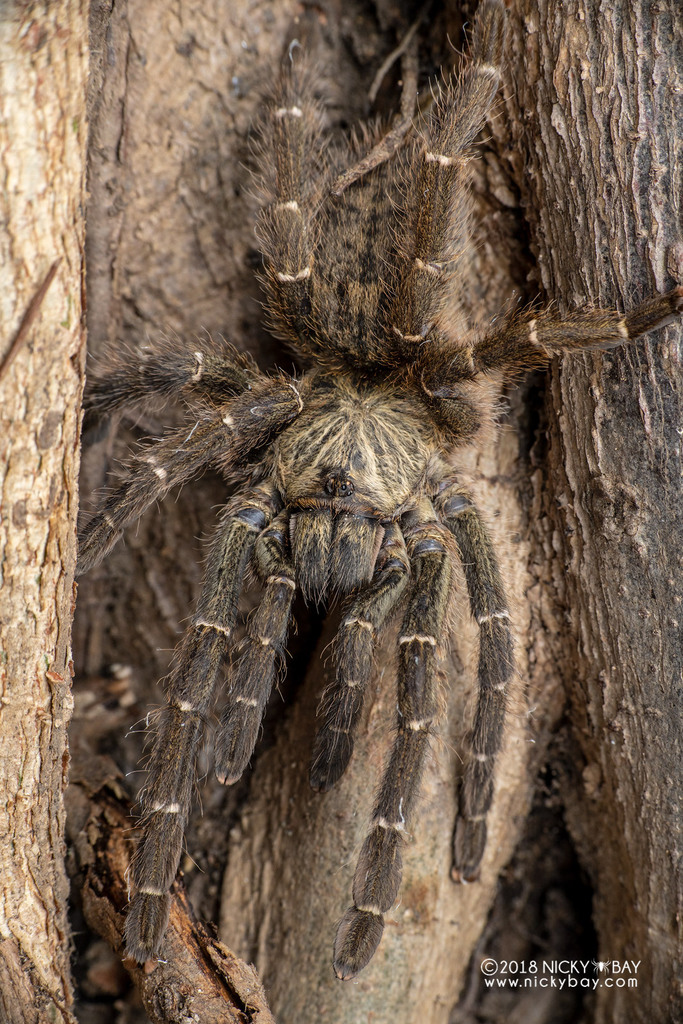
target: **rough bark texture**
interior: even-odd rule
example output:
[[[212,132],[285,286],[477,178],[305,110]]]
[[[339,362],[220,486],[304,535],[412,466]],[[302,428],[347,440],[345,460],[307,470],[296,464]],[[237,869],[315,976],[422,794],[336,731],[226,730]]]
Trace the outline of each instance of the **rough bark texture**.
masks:
[[[71,953],[66,903],[68,888],[64,864],[64,821],[63,798],[68,762],[66,735],[72,707],[70,633],[73,604],[79,425],[85,342],[81,297],[84,233],[87,55],[87,3],[19,4],[9,2],[0,7],[0,334],[0,498],[2,513],[0,524],[0,718],[0,1020],[4,1022],[72,1021]],[[55,260],[60,264],[29,324],[24,318]]]
[[[565,755],[560,770],[570,831],[594,892],[593,913],[600,960],[640,960],[637,990],[602,986],[597,991],[595,1020],[676,1020],[682,1017],[680,827],[683,753],[680,716],[683,655],[681,636],[683,509],[681,446],[683,389],[680,325],[605,358],[570,359],[553,369],[545,466],[533,481],[540,508],[536,538],[553,554],[553,586],[558,607],[569,609],[567,628],[551,637],[553,662],[559,667],[569,696]],[[683,21],[678,3],[595,6],[570,3],[547,10],[529,2],[523,6],[523,35],[515,35],[515,49],[526,70],[508,104],[513,126],[524,122],[528,148],[523,199],[545,291],[568,307],[588,296],[600,304],[628,307],[647,295],[682,280],[683,266],[680,201],[683,178]]]
[[[170,1021],[198,1020],[205,1024],[274,1024],[254,968],[241,961],[195,920],[182,883],[177,882],[165,946],[165,961],[150,965],[139,965],[128,958],[125,963],[152,1024],[166,1024]],[[104,938],[119,957],[123,955],[123,930],[128,899],[127,879],[132,850],[128,834],[131,807],[123,798],[119,773],[107,757],[85,760],[74,758],[68,800],[69,838],[78,871],[83,910],[88,925]]]
[[[676,1020],[680,892],[676,798],[680,788],[680,628],[675,621],[681,597],[680,335],[673,328],[626,352],[571,359],[512,395],[501,433],[467,458],[464,470],[488,515],[506,569],[518,638],[518,676],[480,883],[458,888],[447,879],[457,778],[472,712],[474,631],[460,607],[453,655],[445,670],[449,696],[442,737],[429,766],[400,896],[375,960],[355,983],[343,985],[332,977],[330,957],[335,924],[349,900],[351,878],[388,739],[394,704],[393,644],[390,637],[380,657],[355,758],[341,785],[324,797],[309,792],[307,776],[317,697],[324,684],[323,650],[334,627],[299,605],[291,671],[268,718],[252,770],[239,786],[223,791],[208,772],[188,838],[185,879],[199,917],[216,920],[221,901],[221,937],[238,954],[255,962],[278,1022],[338,1022],[609,1021]],[[289,39],[297,35],[322,55],[333,131],[368,115],[363,102],[375,72],[414,15],[367,2],[313,8],[290,4],[128,2],[93,10],[88,287],[91,351],[101,357],[104,343],[137,345],[162,331],[224,333],[270,368],[284,357],[261,326],[249,164],[249,127]],[[510,9],[509,68],[475,182],[482,222],[471,272],[472,315],[485,322],[515,293],[523,302],[540,294],[569,309],[591,301],[628,306],[683,276],[673,201],[681,186],[681,21],[671,3],[553,4],[520,1]],[[158,683],[199,587],[202,548],[195,538],[210,531],[226,488],[208,476],[142,522],[101,568],[81,583],[75,658],[82,677],[76,708],[79,746],[113,753],[125,771],[134,772],[141,753],[142,730],[123,736],[160,698]],[[481,958],[641,960],[636,989],[490,991],[482,987]],[[87,489],[99,487],[126,443],[156,431],[174,411],[147,410],[90,444],[85,461]],[[463,11],[438,8],[421,31],[420,60],[426,73],[454,62],[446,39],[460,46]],[[84,972],[81,1021],[102,1021],[102,992],[92,960]],[[135,1002],[119,977],[108,976],[112,1020],[135,1020]],[[380,110],[395,110],[398,88],[394,71],[380,96]]]

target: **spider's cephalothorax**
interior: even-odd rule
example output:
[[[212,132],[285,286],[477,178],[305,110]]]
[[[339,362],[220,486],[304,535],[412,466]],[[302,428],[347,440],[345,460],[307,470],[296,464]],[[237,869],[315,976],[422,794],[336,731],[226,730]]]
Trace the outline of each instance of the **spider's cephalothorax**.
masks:
[[[389,384],[383,387],[371,386],[355,381],[353,373],[318,373],[303,380],[304,409],[298,418],[273,443],[274,483],[285,504],[297,586],[307,598],[322,599],[330,589],[346,594],[371,580],[386,528],[423,487],[430,462],[437,453],[438,430],[424,416],[424,407],[419,395]]]
[[[250,486],[228,502],[211,547],[198,606],[175,655],[144,796],[145,834],[133,866],[134,895],[126,926],[127,951],[140,961],[156,955],[162,944],[194,781],[195,759],[232,637],[245,573],[253,567],[264,594],[233,659],[225,708],[216,739],[216,772],[224,783],[238,780],[250,759],[289,629],[291,606],[297,588],[311,602],[338,596],[345,602],[334,649],[336,676],[322,703],[311,776],[313,787],[325,790],[338,780],[349,762],[376,643],[392,617],[399,622],[396,733],[354,879],[353,903],[340,924],[333,963],[339,978],[350,978],[369,962],[383,933],[383,916],[396,900],[401,876],[401,850],[437,714],[437,664],[447,642],[456,560],[462,564],[472,613],[480,629],[479,696],[455,835],[453,876],[469,880],[478,876],[513,660],[509,615],[498,565],[486,525],[447,457],[454,447],[473,440],[487,417],[485,397],[504,379],[545,364],[554,353],[619,345],[670,321],[683,305],[683,288],[649,300],[627,314],[590,308],[561,318],[551,310],[531,310],[501,319],[486,333],[456,332],[459,262],[468,245],[467,165],[469,150],[497,94],[505,31],[503,0],[483,0],[473,29],[470,62],[440,90],[428,118],[403,147],[401,159],[369,159],[346,177],[322,151],[320,111],[313,97],[312,80],[295,52],[271,108],[263,144],[275,176],[259,222],[270,326],[314,367],[300,377],[267,376],[228,343],[165,344],[137,365],[119,362],[92,394],[92,403],[103,410],[155,395],[183,397],[192,409],[191,423],[150,444],[132,461],[131,474],[86,526],[81,543],[80,570],[85,572],[107,554],[123,529],[163,495],[209,466],[250,479]]]

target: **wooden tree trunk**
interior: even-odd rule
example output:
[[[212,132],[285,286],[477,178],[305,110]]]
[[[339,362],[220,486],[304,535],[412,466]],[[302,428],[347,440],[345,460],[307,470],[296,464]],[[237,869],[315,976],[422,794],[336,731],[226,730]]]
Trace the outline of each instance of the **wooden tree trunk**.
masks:
[[[73,611],[79,428],[85,341],[81,299],[84,233],[87,55],[87,3],[4,3],[0,12],[0,325],[0,467],[0,579],[3,587],[0,614],[0,835],[3,839],[0,878],[0,1019],[4,1023],[73,1021],[67,913],[68,884],[64,867],[64,792],[68,763],[66,732],[72,709],[70,631]]]
[[[676,795],[680,788],[680,728],[674,695],[680,693],[680,448],[680,335],[674,327],[627,351],[568,359],[511,397],[501,434],[463,460],[463,471],[485,508],[507,573],[518,640],[518,672],[481,882],[458,888],[448,878],[457,779],[472,714],[475,636],[464,605],[459,611],[453,655],[445,668],[450,700],[406,860],[400,904],[390,917],[378,955],[356,983],[341,985],[329,967],[335,924],[349,901],[352,874],[386,748],[394,706],[394,642],[389,638],[378,660],[361,737],[347,777],[324,798],[309,791],[306,770],[325,671],[320,656],[334,628],[300,605],[291,671],[270,714],[248,778],[227,792],[208,773],[200,788],[205,817],[196,816],[189,831],[185,879],[199,915],[216,919],[222,886],[221,935],[236,953],[255,962],[279,1024],[313,1021],[463,1022],[504,1019],[627,1021],[674,1020],[680,902]],[[138,346],[163,331],[222,333],[255,354],[263,368],[291,363],[261,326],[249,164],[249,128],[287,43],[294,35],[322,55],[331,130],[367,117],[365,98],[376,70],[408,27],[390,3],[326,5],[324,11],[288,2],[254,7],[238,2],[175,5],[130,0],[94,10],[88,241],[88,296],[91,351],[102,358],[103,343]],[[509,69],[474,184],[482,220],[470,274],[471,316],[486,323],[514,293],[524,302],[540,294],[568,310],[591,302],[628,306],[683,277],[672,195],[681,178],[681,25],[672,1],[653,11],[634,0],[611,5],[519,1],[510,6]],[[114,751],[125,771],[136,769],[142,736],[123,734],[161,700],[158,685],[199,588],[202,548],[195,538],[210,531],[226,487],[208,476],[144,519],[104,565],[81,583],[75,653],[80,674],[77,748]],[[478,965],[484,958],[639,960],[638,988],[487,990]],[[93,439],[85,458],[85,488],[99,487],[125,443],[158,431],[173,413],[150,409]],[[463,13],[440,9],[420,30],[421,64],[433,73],[454,63],[447,39],[460,46]],[[379,100],[386,113],[395,108],[398,85],[393,71]]]
[[[534,482],[539,513],[534,530],[539,547],[556,553],[551,582],[557,607],[568,609],[567,629],[546,632],[568,695],[565,756],[558,768],[569,829],[592,889],[599,960],[638,961],[637,989],[601,986],[596,993],[595,1020],[678,1020],[683,1014],[681,987],[681,792],[683,757],[680,709],[683,661],[681,618],[683,515],[681,476],[683,389],[680,324],[643,343],[602,357],[568,359],[553,369],[548,407],[549,441],[544,466]],[[522,195],[544,290],[564,307],[579,304],[585,295],[600,304],[626,307],[683,279],[683,238],[679,204],[683,174],[683,21],[679,4],[584,5],[570,2],[547,8],[523,4],[523,31],[514,37],[515,65],[526,67],[508,104],[514,134],[529,140]]]

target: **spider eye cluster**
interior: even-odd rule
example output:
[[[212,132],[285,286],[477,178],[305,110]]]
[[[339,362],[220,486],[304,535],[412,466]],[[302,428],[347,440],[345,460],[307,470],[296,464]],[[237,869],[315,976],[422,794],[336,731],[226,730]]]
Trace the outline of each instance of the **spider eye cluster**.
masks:
[[[324,490],[328,495],[336,497],[345,497],[353,494],[355,487],[354,482],[345,470],[339,469],[328,474],[324,483]]]

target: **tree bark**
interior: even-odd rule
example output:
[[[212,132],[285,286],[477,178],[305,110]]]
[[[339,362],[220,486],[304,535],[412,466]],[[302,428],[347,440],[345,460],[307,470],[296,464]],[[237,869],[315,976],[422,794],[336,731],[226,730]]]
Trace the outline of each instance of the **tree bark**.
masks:
[[[239,960],[195,919],[182,883],[174,886],[174,897],[165,944],[164,959],[151,969],[149,964],[140,965],[127,958],[126,963],[151,1024],[166,1024],[170,1021],[198,1020],[206,1024],[274,1024],[254,968]],[[82,873],[81,890],[84,915],[88,924],[120,954],[123,947],[123,930],[129,895],[127,880],[133,847],[129,840],[130,807],[123,796],[118,772],[107,757],[85,760],[75,759],[72,768],[68,806],[69,816],[69,835],[78,869]]]
[[[72,710],[70,632],[73,611],[79,427],[85,340],[81,299],[84,235],[87,51],[87,3],[4,3],[0,15],[0,175],[2,179],[0,253],[0,489],[1,493],[0,560],[3,594],[0,622],[2,729],[0,736],[0,834],[3,838],[0,877],[0,1020],[9,1022],[73,1021],[66,874],[64,868],[64,791],[68,761],[66,732]]]
[[[676,1020],[683,1016],[681,958],[680,792],[683,760],[680,707],[683,660],[680,607],[683,596],[681,459],[682,389],[680,323],[607,356],[566,359],[553,369],[548,407],[549,441],[543,468],[533,483],[541,511],[534,528],[539,545],[557,551],[552,582],[557,606],[568,608],[568,629],[545,631],[568,694],[566,752],[560,769],[569,830],[591,884],[599,960],[640,961],[637,989],[601,986],[596,992],[595,1021]],[[522,33],[515,33],[514,48],[526,71],[508,105],[513,126],[523,123],[530,139],[522,193],[545,292],[568,308],[586,297],[602,305],[626,307],[683,279],[683,232],[677,202],[683,178],[683,22],[678,4],[631,3],[609,7],[568,3],[556,7],[522,5]]]
[[[249,776],[228,792],[216,784],[208,758],[200,793],[204,811],[189,828],[185,880],[199,916],[216,919],[222,885],[221,937],[235,952],[256,964],[277,1021],[434,1021],[513,1020],[675,1020],[680,908],[675,797],[680,776],[680,635],[675,609],[680,601],[680,336],[675,327],[627,350],[568,359],[511,394],[500,433],[461,461],[463,473],[485,509],[506,571],[518,640],[517,677],[480,883],[458,888],[448,880],[456,788],[473,709],[476,637],[465,606],[459,607],[453,654],[444,668],[449,703],[405,861],[404,885],[374,962],[352,985],[337,983],[329,967],[335,924],[345,908],[394,714],[394,640],[389,637],[380,655],[355,756],[344,780],[325,797],[308,791],[307,775],[317,698],[325,682],[322,655],[334,625],[299,605],[284,704],[275,699]],[[90,349],[105,362],[104,343],[137,347],[162,331],[222,333],[256,355],[262,368],[291,364],[261,324],[250,176],[250,127],[289,40],[296,36],[321,55],[332,133],[369,115],[364,101],[376,70],[409,26],[389,4],[328,4],[323,11],[294,4],[162,4],[129,0],[93,11],[88,282]],[[474,180],[480,223],[468,284],[472,319],[484,324],[510,300],[553,299],[565,310],[592,302],[627,307],[681,279],[681,248],[671,195],[681,180],[681,26],[672,1],[654,10],[633,0],[610,6],[521,1],[509,11],[510,33],[503,95],[490,125]],[[226,492],[221,480],[208,476],[141,522],[103,566],[81,583],[75,649],[82,678],[77,700],[78,745],[115,752],[124,771],[134,772],[141,756],[141,733],[123,734],[161,700],[157,686],[199,589],[202,550],[195,537],[209,533]],[[640,960],[636,989],[488,991],[482,984],[480,959],[560,959],[571,954],[587,959]],[[94,441],[85,456],[85,489],[102,486],[113,457],[175,415],[150,408]],[[460,46],[463,11],[440,8],[420,30],[420,65],[431,74],[455,61],[447,39]],[[397,107],[397,72],[391,72],[378,103],[387,116]]]

